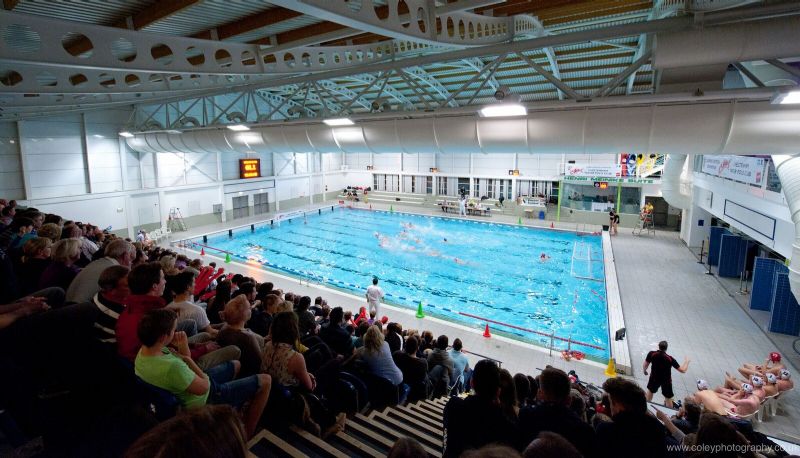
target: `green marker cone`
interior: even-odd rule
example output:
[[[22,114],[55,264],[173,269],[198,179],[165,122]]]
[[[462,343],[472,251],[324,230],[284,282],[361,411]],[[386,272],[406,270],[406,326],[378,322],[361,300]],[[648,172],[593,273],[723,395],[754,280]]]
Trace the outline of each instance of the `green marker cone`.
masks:
[[[522,221],[520,216],[518,219],[518,224],[521,225],[522,225]]]
[[[425,316],[423,310],[422,302],[420,300],[418,307],[418,309],[416,315],[417,318],[424,318]]]
[[[394,206],[390,205],[390,212],[393,212],[393,207]]]
[[[231,258],[230,254],[226,254],[225,261],[223,262],[228,263],[230,263],[231,262]]]

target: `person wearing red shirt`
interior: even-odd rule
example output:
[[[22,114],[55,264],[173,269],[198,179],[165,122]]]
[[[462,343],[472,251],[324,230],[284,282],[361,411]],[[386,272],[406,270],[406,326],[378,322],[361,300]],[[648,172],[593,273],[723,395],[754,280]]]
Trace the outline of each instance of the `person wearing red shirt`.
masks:
[[[126,308],[119,316],[115,331],[117,343],[117,350],[119,355],[131,361],[134,360],[141,345],[137,332],[138,325],[144,315],[148,311],[165,307],[166,303],[162,297],[166,282],[161,266],[158,262],[151,262],[134,267],[128,277],[128,284],[131,294],[126,301]]]

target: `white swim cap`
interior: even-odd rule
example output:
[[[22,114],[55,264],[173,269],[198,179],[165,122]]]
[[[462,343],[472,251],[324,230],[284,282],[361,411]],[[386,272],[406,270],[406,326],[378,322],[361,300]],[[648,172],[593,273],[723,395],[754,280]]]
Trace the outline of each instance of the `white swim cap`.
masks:
[[[697,389],[700,391],[711,389],[707,381],[700,379],[698,380],[697,381]]]
[[[741,388],[741,390],[749,394],[753,392],[753,386],[747,383],[742,383]]]
[[[767,381],[768,383],[773,384],[777,383],[777,377],[772,373],[767,373],[766,375]]]
[[[751,376],[751,381],[752,385],[756,387],[760,387],[764,385],[764,381],[762,377],[756,375],[752,375],[754,376]]]
[[[782,369],[780,372],[780,377],[782,380],[786,380],[790,379],[791,375],[789,371],[785,369]]]

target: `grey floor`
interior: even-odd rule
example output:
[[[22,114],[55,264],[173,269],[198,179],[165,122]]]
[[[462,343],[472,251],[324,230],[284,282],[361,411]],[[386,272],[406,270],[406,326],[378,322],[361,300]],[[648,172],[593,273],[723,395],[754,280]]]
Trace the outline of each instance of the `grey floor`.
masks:
[[[697,379],[702,378],[715,385],[723,383],[725,371],[733,372],[741,363],[761,361],[777,347],[757,322],[740,307],[735,294],[730,294],[719,278],[704,275],[704,268],[680,240],[677,232],[657,231],[656,236],[632,236],[630,228],[620,228],[620,235],[612,238],[613,247],[635,380],[644,386],[647,380],[640,370],[644,356],[662,340],[670,342],[669,353],[680,359],[688,357],[692,360],[687,373],[673,375],[676,398],[680,399],[693,390]],[[599,384],[605,380],[602,365],[566,361],[541,349],[497,336],[487,339],[482,337],[481,331],[430,318],[416,319],[412,311],[387,307],[386,314],[406,327],[462,338],[466,350],[502,361],[505,368],[512,372],[534,373],[548,364],[566,370],[575,369],[583,380]],[[325,289],[318,285],[283,278],[250,266],[229,267],[236,272],[246,271],[258,279],[273,281],[279,287],[301,294],[320,294],[329,299],[329,303],[356,310],[362,301],[357,297]],[[762,432],[794,442],[800,442],[800,399],[796,390],[785,397],[785,410],[775,417],[755,426]],[[268,219],[272,214],[192,229],[188,232],[173,234],[172,240]],[[419,213],[442,214],[436,207],[394,205],[395,209]],[[491,219],[498,222],[517,223],[516,217],[495,214]],[[534,226],[549,226],[551,221],[523,220],[522,224]],[[562,222],[554,227],[575,230],[576,222]],[[597,226],[578,224],[581,230],[599,230]],[[469,355],[473,364],[480,356]],[[653,401],[662,402],[663,398],[657,394]],[[796,368],[792,367],[795,376],[800,378]],[[375,209],[385,206],[373,203]]]
[[[655,236],[632,236],[628,230],[621,230],[619,236],[612,238],[632,361],[637,381],[646,385],[646,378],[640,369],[647,351],[655,349],[660,339],[669,341],[669,353],[682,361],[684,357],[691,358],[688,373],[674,375],[673,379],[676,397],[680,398],[695,390],[696,379],[705,379],[714,386],[724,382],[724,371],[734,372],[741,363],[763,361],[776,346],[763,330],[741,307],[716,276],[704,275],[705,269],[680,240],[677,233],[658,231]],[[800,439],[800,399],[795,389],[784,399],[785,411],[756,426],[760,431],[796,442]],[[656,394],[655,401],[664,399]],[[793,374],[797,374],[796,368],[791,367]]]

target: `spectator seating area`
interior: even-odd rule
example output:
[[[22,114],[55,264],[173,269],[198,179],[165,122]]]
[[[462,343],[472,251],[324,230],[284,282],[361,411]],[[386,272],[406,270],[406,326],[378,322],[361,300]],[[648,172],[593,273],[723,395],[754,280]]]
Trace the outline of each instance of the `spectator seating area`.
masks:
[[[0,221],[0,429],[7,448],[22,456],[174,456],[170,450],[203,450],[207,456],[243,456],[247,450],[258,456],[551,456],[698,456],[685,447],[704,444],[771,445],[770,439],[754,431],[749,421],[705,410],[688,397],[675,419],[648,411],[644,390],[631,381],[612,377],[601,388],[581,381],[578,374],[547,367],[541,374],[512,374],[485,358],[472,367],[462,353],[461,340],[405,328],[385,317],[328,305],[325,299],[298,295],[149,243],[149,236],[125,241],[92,224],[72,221],[0,200],[5,218]],[[764,456],[779,456],[771,449],[759,449]]]

